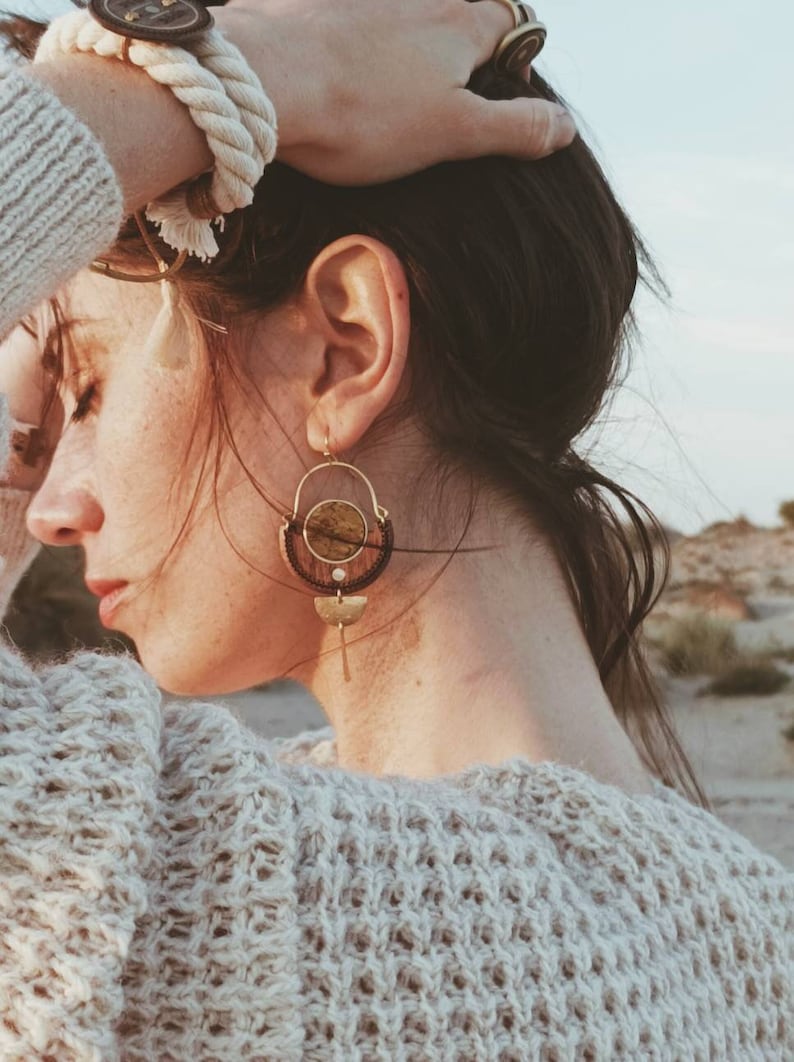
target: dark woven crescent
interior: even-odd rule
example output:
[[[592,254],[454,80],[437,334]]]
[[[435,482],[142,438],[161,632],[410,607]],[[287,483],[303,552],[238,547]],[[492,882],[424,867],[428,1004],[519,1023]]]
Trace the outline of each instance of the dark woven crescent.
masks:
[[[374,525],[381,531],[381,541],[378,546],[367,544],[362,555],[366,560],[373,552],[375,556],[373,564],[362,572],[340,583],[331,578],[330,571],[337,566],[352,573],[355,562],[326,565],[315,558],[307,548],[302,535],[302,525],[294,521],[281,530],[285,553],[290,565],[298,576],[315,589],[336,594],[339,590],[347,594],[363,589],[373,583],[383,572],[390,560],[394,543],[393,525],[389,517]],[[324,579],[311,570],[320,566],[329,568],[328,577]]]

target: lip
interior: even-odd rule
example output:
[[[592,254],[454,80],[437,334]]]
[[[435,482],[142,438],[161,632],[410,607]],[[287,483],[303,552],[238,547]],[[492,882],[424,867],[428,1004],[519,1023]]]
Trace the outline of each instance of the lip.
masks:
[[[86,578],[86,585],[91,593],[100,598],[99,607],[99,618],[103,625],[107,627],[111,625],[111,620],[118,607],[124,592],[129,584],[125,581],[118,581],[96,580]]]

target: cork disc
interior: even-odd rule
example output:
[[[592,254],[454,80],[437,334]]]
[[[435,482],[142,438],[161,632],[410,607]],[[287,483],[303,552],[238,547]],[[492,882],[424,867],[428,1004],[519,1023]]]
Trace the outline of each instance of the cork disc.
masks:
[[[340,500],[333,500],[320,503],[311,510],[306,519],[303,536],[307,546],[313,555],[324,562],[333,563],[349,561],[360,554],[367,540],[368,528],[363,514],[356,506],[349,502]]]

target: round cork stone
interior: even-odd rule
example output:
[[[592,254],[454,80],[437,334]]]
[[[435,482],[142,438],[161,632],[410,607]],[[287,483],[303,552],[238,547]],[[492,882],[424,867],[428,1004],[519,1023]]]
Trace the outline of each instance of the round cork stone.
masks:
[[[352,560],[362,551],[367,540],[368,528],[363,513],[352,503],[340,500],[323,501],[313,508],[307,516],[303,533],[304,540],[311,553],[320,560],[329,563]]]

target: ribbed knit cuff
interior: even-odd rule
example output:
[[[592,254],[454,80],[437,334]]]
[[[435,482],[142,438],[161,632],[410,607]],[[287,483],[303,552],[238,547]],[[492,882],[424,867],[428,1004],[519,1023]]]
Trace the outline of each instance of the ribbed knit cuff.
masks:
[[[9,460],[10,454],[11,421],[7,398],[4,394],[0,393],[0,476],[2,476]],[[2,553],[1,540],[0,538],[0,554]]]
[[[14,589],[38,551],[39,545],[27,531],[25,519],[31,496],[29,492],[0,487],[0,621],[4,615]],[[6,397],[0,394],[0,477],[5,469],[9,453],[10,421]]]
[[[0,621],[4,615],[14,590],[39,550],[39,544],[27,531],[25,520],[26,512],[31,500],[31,494],[26,491],[13,490],[8,488],[0,488]]]
[[[119,182],[97,137],[48,89],[15,70],[0,73],[0,127],[2,139],[0,154],[0,337],[4,336],[24,315],[113,243],[123,218],[123,201]]]

